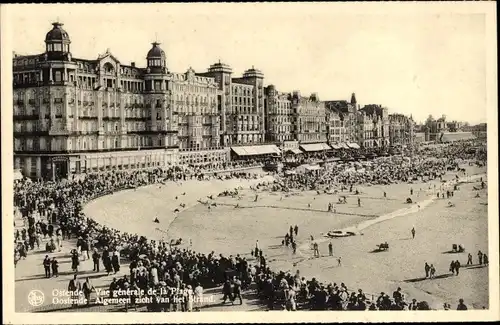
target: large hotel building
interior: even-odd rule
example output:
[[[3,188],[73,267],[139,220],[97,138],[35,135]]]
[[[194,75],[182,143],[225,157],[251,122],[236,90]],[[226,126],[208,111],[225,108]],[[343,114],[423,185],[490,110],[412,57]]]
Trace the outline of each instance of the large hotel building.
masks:
[[[35,178],[64,178],[70,175],[114,169],[134,169],[164,166],[171,164],[222,165],[234,156],[260,156],[268,154],[281,154],[281,150],[290,150],[295,153],[344,148],[372,147],[373,142],[385,147],[389,131],[387,115],[386,109],[376,108],[385,114],[361,111],[353,93],[351,101],[320,101],[318,95],[302,96],[298,90],[287,93],[279,92],[274,85],[264,86],[264,74],[253,67],[245,71],[241,77],[234,76],[231,67],[219,61],[211,65],[206,72],[198,73],[191,68],[182,74],[169,71],[167,58],[159,43],[154,42],[146,56],[146,67],[121,63],[109,50],[95,59],[84,59],[72,57],[70,37],[61,23],[55,22],[45,38],[45,52],[37,55],[13,55],[13,83],[14,168],[21,171],[24,176]],[[402,133],[407,124],[400,117],[397,121],[398,126],[390,129]]]
[[[143,68],[122,63],[108,51],[94,60],[75,58],[71,52],[71,39],[61,23],[56,22],[45,37],[46,51],[42,54],[21,56],[14,54],[13,62],[14,98],[14,168],[22,170],[24,175],[37,178],[64,177],[69,174],[110,169],[110,168],[127,169],[161,166],[167,164],[184,163],[188,164],[221,163],[230,158],[227,146],[247,143],[258,144],[264,140],[264,105],[263,74],[254,68],[247,70],[241,78],[232,78],[232,71],[230,67],[219,62],[211,66],[207,73],[196,73],[191,67],[184,73],[169,72],[165,53],[155,41],[147,54],[147,66]]]

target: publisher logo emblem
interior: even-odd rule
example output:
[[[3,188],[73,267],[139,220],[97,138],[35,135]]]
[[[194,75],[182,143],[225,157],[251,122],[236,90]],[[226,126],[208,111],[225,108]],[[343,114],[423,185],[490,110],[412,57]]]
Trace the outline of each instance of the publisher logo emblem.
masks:
[[[42,305],[44,301],[44,295],[42,291],[34,289],[33,291],[32,289],[28,295],[28,300],[29,304],[35,307]]]

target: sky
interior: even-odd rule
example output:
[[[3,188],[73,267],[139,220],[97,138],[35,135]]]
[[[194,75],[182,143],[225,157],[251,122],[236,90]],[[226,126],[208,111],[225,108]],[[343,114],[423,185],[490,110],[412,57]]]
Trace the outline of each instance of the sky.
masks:
[[[353,91],[360,105],[379,104],[388,107],[390,113],[411,114],[417,122],[424,121],[428,115],[473,123],[485,122],[487,114],[486,54],[487,46],[485,15],[476,13],[424,10],[400,6],[392,10],[378,10],[365,4],[320,3],[312,4],[187,4],[30,5],[10,5],[5,12],[12,37],[12,50],[20,54],[44,53],[44,36],[52,27],[51,23],[57,20],[62,22],[71,39],[71,53],[76,58],[94,59],[108,49],[125,65],[135,61],[138,66],[145,66],[145,57],[153,41],[158,40],[166,53],[169,71],[185,72],[190,66],[198,72],[205,72],[210,65],[220,60],[233,68],[233,76],[238,76],[253,66],[265,74],[265,85],[273,83],[279,91],[288,92],[299,90],[305,96],[317,92],[321,100],[349,100]]]

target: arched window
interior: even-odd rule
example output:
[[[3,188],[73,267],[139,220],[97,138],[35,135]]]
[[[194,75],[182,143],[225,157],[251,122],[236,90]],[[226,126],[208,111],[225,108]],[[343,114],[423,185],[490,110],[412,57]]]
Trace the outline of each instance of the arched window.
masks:
[[[114,72],[114,68],[112,64],[108,62],[106,63],[105,63],[103,67],[105,72],[105,73],[110,74],[112,74]]]

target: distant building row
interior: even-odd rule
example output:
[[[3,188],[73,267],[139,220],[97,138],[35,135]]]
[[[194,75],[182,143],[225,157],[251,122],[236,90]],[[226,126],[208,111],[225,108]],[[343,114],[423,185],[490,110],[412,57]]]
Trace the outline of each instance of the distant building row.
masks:
[[[386,108],[376,105],[358,106],[354,93],[350,101],[321,101],[316,93],[304,98],[299,92],[279,93],[273,85],[264,87],[264,74],[253,67],[239,77],[234,77],[231,67],[220,62],[211,65],[207,72],[197,74],[191,67],[184,73],[175,73],[168,70],[166,56],[156,41],[147,54],[147,66],[141,69],[134,64],[124,65],[108,51],[94,60],[74,58],[70,49],[71,39],[60,23],[56,22],[45,38],[46,50],[42,54],[22,56],[14,55],[13,63],[14,99],[13,105],[14,121],[14,166],[30,177],[63,177],[68,174],[96,170],[109,167],[138,168],[159,166],[171,163],[195,164],[220,163],[229,159],[229,147],[272,143],[282,146],[286,143],[327,143],[331,144],[356,143],[362,147],[380,147],[409,144],[412,140],[413,120],[402,115],[389,115]]]

